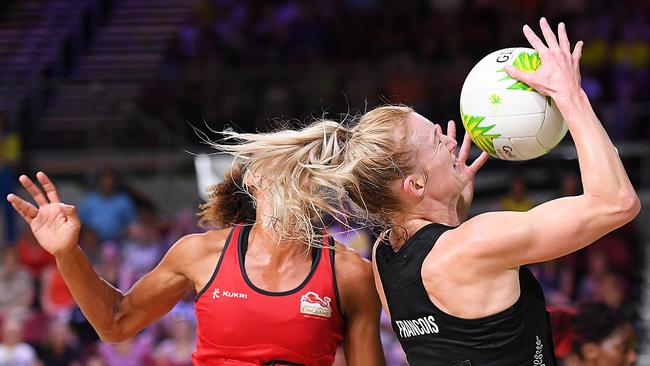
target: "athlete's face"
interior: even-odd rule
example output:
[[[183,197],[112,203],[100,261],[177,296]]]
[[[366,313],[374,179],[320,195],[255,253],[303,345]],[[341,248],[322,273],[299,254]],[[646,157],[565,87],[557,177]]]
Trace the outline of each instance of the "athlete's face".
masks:
[[[455,140],[443,134],[440,125],[433,123],[424,117],[416,113],[412,113],[407,120],[409,131],[417,152],[417,164],[416,173],[423,171],[427,175],[424,179],[425,194],[438,198],[442,198],[461,193],[469,180],[463,164],[459,164],[454,152],[457,144]]]
[[[588,360],[585,360],[585,366],[589,365],[600,366],[631,366],[635,364],[637,360],[636,349],[636,338],[634,329],[630,326],[626,325],[615,332],[609,337],[602,341],[598,346],[597,352],[594,352]]]

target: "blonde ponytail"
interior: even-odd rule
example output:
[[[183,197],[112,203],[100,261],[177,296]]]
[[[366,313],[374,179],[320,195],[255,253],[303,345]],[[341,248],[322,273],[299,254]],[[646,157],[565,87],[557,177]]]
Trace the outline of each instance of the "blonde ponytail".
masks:
[[[346,158],[341,167],[339,177],[349,196],[354,204],[348,206],[353,210],[346,215],[357,220],[361,219],[368,225],[385,227],[390,225],[391,215],[399,210],[401,204],[394,186],[395,182],[414,172],[416,166],[415,157],[415,148],[405,121],[414,111],[411,107],[400,105],[386,105],[374,109],[361,116],[355,126],[350,129],[351,136],[346,147]]]
[[[265,217],[280,239],[306,241],[310,245],[316,246],[322,230],[327,226],[327,215],[349,228],[350,221],[366,226],[390,227],[391,216],[401,208],[394,182],[413,173],[416,168],[415,149],[406,122],[413,109],[403,105],[388,105],[374,109],[350,122],[355,125],[351,127],[329,120],[319,120],[300,130],[285,130],[269,133],[256,134],[227,131],[222,132],[225,137],[220,143],[206,141],[214,148],[233,155],[238,166],[235,176],[252,199],[251,189],[264,192],[266,204],[270,206],[270,217]],[[226,197],[230,189],[215,190],[215,203],[204,207],[203,218],[207,221],[233,224],[234,218],[251,216],[237,216],[238,209],[223,209],[230,202]],[[243,205],[233,204],[237,207],[247,208]]]
[[[243,187],[250,193],[252,189],[264,192],[266,203],[270,208],[271,216],[266,218],[280,239],[306,241],[311,245],[317,245],[322,230],[327,224],[326,216],[344,217],[342,210],[346,195],[338,175],[345,158],[344,150],[346,143],[350,136],[350,131],[340,123],[328,120],[318,120],[302,130],[285,130],[269,133],[252,134],[224,131],[225,138],[219,143],[209,142],[211,146],[219,150],[233,155],[237,163],[241,165]]]

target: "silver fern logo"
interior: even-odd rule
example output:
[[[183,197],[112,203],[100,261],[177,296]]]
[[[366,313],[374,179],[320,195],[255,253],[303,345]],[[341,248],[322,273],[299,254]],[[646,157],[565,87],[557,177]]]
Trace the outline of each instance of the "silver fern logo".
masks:
[[[537,335],[536,337],[536,349],[533,362],[533,365],[538,366],[546,366],[543,359],[543,344],[539,337]]]

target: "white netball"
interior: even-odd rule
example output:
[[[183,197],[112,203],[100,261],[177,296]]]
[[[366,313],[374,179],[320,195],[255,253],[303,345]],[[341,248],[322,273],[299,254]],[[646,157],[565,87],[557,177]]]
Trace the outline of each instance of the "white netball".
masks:
[[[562,140],[567,131],[566,125],[554,101],[549,97],[545,97],[526,84],[511,78],[504,70],[505,65],[511,65],[525,71],[532,72],[540,66],[541,62],[535,50],[528,48],[507,48],[489,54],[476,64],[467,76],[461,91],[460,106],[463,125],[470,134],[473,141],[479,148],[500,159],[507,160],[526,160],[536,158],[548,152]]]

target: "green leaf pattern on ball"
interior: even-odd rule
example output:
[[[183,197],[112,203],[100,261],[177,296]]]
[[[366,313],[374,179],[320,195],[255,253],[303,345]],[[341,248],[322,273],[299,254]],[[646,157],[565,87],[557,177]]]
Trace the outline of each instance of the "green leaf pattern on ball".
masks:
[[[537,52],[533,52],[529,53],[525,52],[520,52],[518,56],[514,60],[512,65],[518,69],[529,73],[533,72],[537,70],[541,64],[541,59]],[[516,81],[511,85],[506,89],[512,90],[537,91],[525,83],[516,80],[511,77],[506,73],[504,77],[498,81],[509,80]],[[551,98],[547,96],[546,100],[549,106],[551,105]],[[505,72],[504,67],[496,71],[499,72]]]
[[[527,72],[534,72],[541,64],[541,60],[539,56],[536,52],[529,53],[525,52],[520,52],[513,62],[512,66],[513,66],[520,70]],[[528,85],[520,81],[517,81],[510,76],[506,73],[504,77],[498,81],[508,80],[512,80],[516,82],[511,85],[506,89],[515,90],[534,91],[534,89]],[[505,72],[505,68],[502,68],[496,71],[499,72]]]
[[[495,93],[489,96],[489,103],[493,105],[497,105],[502,103],[502,97]]]
[[[479,148],[495,157],[497,156],[493,141],[495,138],[499,138],[501,134],[491,134],[487,133],[496,125],[483,126],[479,126],[482,121],[487,117],[483,116],[474,116],[465,114],[461,108],[462,121],[465,128],[469,133],[472,140]]]

